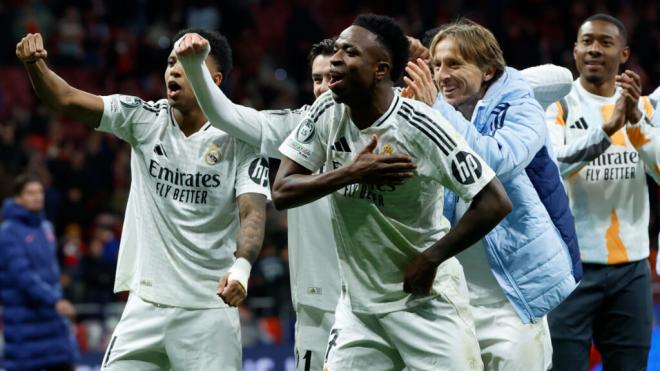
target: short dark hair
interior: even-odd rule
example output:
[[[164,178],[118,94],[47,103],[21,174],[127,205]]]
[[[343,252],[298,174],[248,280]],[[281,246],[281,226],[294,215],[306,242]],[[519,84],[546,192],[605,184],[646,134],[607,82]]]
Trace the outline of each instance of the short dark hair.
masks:
[[[400,26],[390,17],[372,14],[364,14],[359,16],[354,20],[353,25],[365,28],[376,35],[378,40],[385,48],[388,52],[391,59],[391,65],[390,78],[395,82],[400,79],[403,74],[405,66],[409,58],[409,42]]]
[[[335,38],[328,38],[320,41],[320,42],[313,44],[310,51],[308,55],[308,61],[311,66],[316,57],[321,56],[331,56],[335,53],[334,48]]]
[[[431,44],[435,36],[441,29],[441,27],[435,27],[424,32],[423,36],[421,40],[422,45],[429,49],[430,49]]]
[[[17,176],[14,180],[12,187],[12,192],[14,196],[19,196],[24,190],[27,184],[34,182],[42,183],[41,178],[35,174],[31,173],[26,173]]]
[[[196,33],[208,40],[211,47],[210,54],[218,65],[219,70],[223,74],[223,78],[226,79],[232,68],[232,50],[226,38],[218,32],[199,28],[186,28],[188,29],[183,29],[177,32],[173,38],[174,43],[187,33]]]
[[[612,24],[616,26],[620,34],[623,39],[625,46],[627,43],[627,31],[622,21],[617,18],[605,13],[598,13],[591,16],[584,20],[580,26],[580,28],[586,23],[591,21],[598,20],[607,22]]]

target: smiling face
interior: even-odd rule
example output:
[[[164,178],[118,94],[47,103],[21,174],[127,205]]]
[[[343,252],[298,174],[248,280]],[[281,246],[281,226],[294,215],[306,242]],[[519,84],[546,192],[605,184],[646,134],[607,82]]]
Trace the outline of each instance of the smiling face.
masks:
[[[625,63],[629,56],[629,48],[625,45],[625,41],[619,31],[616,25],[604,20],[593,20],[584,23],[580,28],[578,32],[578,37],[573,52],[576,63],[576,67],[580,74],[580,78],[592,84],[599,85],[607,81],[613,81],[619,69],[620,64]]]
[[[344,103],[365,101],[370,96],[375,84],[378,79],[382,79],[385,75],[389,76],[389,70],[390,62],[385,48],[380,45],[375,34],[362,27],[353,25],[344,30],[339,36],[335,43],[335,53],[331,58],[329,89],[333,91],[334,100]]]
[[[312,70],[313,92],[315,97],[318,97],[329,89],[328,86],[330,79],[330,62],[331,56],[327,55],[319,55],[313,60],[311,70]]]
[[[186,76],[182,66],[178,60],[173,49],[168,57],[166,69],[164,75],[168,103],[174,108],[184,112],[199,108],[194,93]],[[217,65],[211,56],[208,56],[205,61],[206,64],[213,77],[217,85],[221,82],[218,78],[219,73]]]
[[[462,56],[455,40],[451,37],[446,37],[438,42],[433,51],[432,60],[432,65],[434,74],[434,78],[446,102],[457,108],[461,106],[475,103],[483,97],[487,86],[486,82],[490,81],[494,75],[493,69],[489,68],[484,71],[476,64],[468,61]]]

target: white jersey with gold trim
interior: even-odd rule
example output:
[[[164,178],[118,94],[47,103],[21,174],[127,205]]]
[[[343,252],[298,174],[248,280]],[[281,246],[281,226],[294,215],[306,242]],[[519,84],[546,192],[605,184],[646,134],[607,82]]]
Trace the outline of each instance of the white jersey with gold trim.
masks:
[[[647,231],[649,220],[649,203],[646,173],[660,183],[660,138],[658,129],[650,124],[654,111],[648,97],[641,97],[639,107],[645,117],[638,123],[627,125],[610,137],[602,130],[602,124],[612,116],[616,100],[621,96],[619,88],[612,97],[604,97],[591,94],[583,88],[578,79],[574,81],[572,91],[562,100],[549,107],[546,113],[546,119],[555,153],[566,186],[575,220],[582,261],[586,263],[617,264],[645,259],[649,253],[649,239]]]
[[[386,313],[412,307],[438,295],[437,281],[431,296],[416,299],[403,291],[403,281],[405,268],[412,258],[441,238],[449,229],[449,223],[442,215],[443,187],[448,186],[465,199],[471,199],[495,176],[492,170],[472,151],[461,137],[441,115],[424,104],[395,95],[387,112],[370,127],[360,131],[352,122],[345,105],[336,103],[329,92],[318,98],[306,117],[280,147],[281,153],[314,172],[327,163],[336,168],[351,162],[376,133],[379,138],[378,151],[387,154],[399,153],[411,155],[417,166],[417,175],[398,187],[352,184],[331,194],[332,218],[342,277],[353,311],[367,313]]]
[[[131,170],[132,182],[119,255],[115,291],[129,290],[145,300],[166,305],[188,308],[202,308],[225,307],[225,303],[215,294],[219,278],[233,265],[239,224],[237,196],[247,193],[268,194],[268,170],[266,161],[257,155],[257,150],[206,123],[198,132],[186,137],[177,124],[167,101],[145,102],[136,97],[120,95],[103,96],[104,110],[99,130],[111,133],[128,142],[132,148]]]

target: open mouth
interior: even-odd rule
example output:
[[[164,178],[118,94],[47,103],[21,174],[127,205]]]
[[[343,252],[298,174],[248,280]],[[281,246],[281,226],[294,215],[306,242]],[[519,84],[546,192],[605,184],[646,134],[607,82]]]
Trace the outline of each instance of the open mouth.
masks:
[[[344,80],[344,75],[345,74],[334,71],[331,70],[329,76],[330,74],[330,78],[328,82],[328,88],[332,90],[334,88],[340,85]]]
[[[181,90],[182,90],[180,85],[175,81],[174,80],[170,80],[167,84],[167,94],[168,98],[175,98],[180,94]]]

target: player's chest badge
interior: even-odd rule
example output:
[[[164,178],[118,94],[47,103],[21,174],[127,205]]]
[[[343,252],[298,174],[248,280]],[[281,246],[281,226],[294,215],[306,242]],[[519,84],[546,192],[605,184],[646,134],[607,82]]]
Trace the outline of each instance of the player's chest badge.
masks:
[[[394,146],[390,144],[385,144],[382,149],[382,153],[388,155],[392,155],[394,152]]]
[[[204,157],[205,161],[208,165],[214,165],[218,163],[222,158],[222,154],[218,145],[215,144],[211,144]]]

